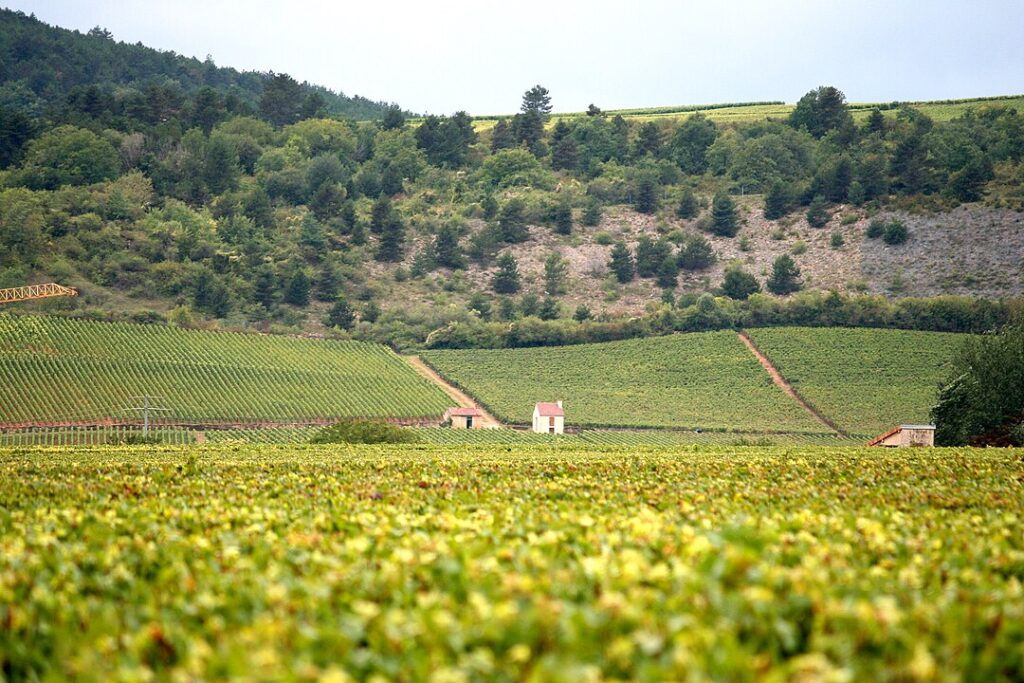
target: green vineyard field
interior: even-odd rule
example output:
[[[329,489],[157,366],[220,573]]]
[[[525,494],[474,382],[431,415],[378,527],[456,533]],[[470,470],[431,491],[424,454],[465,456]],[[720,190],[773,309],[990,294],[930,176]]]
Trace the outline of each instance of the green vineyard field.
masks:
[[[185,330],[179,328],[26,316],[0,316],[0,423],[140,418],[139,413],[125,410],[138,404],[140,395],[158,395],[157,404],[169,410],[156,416],[176,420],[257,422],[364,416],[409,418],[440,416],[451,402],[437,386],[415,373],[402,358],[384,346],[352,341],[315,340],[273,336]]]
[[[1024,643],[1022,449],[707,448],[557,449],[540,446],[462,448],[441,446],[231,447],[0,450],[0,676],[5,680],[605,681],[1018,681],[1024,679]]]
[[[898,424],[928,422],[930,409],[936,404],[938,384],[946,378],[951,358],[964,337],[957,334],[893,330],[830,328],[767,328],[749,330],[748,334],[798,392],[818,409],[846,431],[863,435],[876,435]]]
[[[721,331],[563,347],[427,352],[422,356],[448,378],[483,402],[503,420],[528,424],[535,401],[564,400],[569,424],[692,428],[774,432],[821,432],[823,427],[778,388],[733,331]]]
[[[666,430],[589,430],[563,435],[538,434],[522,430],[500,429],[461,430],[438,427],[408,427],[419,443],[435,445],[470,446],[516,445],[595,446],[754,445],[858,445],[860,441],[831,434],[794,433],[790,434],[767,434],[724,432],[701,432]],[[0,447],[117,445],[140,439],[143,431],[138,427],[100,426],[13,430],[0,432]],[[244,443],[249,444],[305,444],[318,432],[319,426],[204,430],[201,443],[212,444]],[[163,445],[200,444],[198,430],[165,428],[157,428],[150,431],[150,440]]]

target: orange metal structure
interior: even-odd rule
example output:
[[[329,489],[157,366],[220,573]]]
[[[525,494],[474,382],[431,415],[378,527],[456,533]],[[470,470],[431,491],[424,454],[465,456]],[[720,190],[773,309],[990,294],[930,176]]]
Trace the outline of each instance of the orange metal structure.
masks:
[[[78,291],[73,288],[67,287],[54,283],[37,284],[11,288],[0,289],[0,304],[62,296],[78,297]]]

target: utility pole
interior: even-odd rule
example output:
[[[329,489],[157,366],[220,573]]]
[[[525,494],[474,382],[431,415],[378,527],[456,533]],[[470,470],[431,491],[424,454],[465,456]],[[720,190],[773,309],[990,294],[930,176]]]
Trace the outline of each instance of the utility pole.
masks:
[[[142,406],[124,408],[124,410],[142,412],[144,421],[143,428],[143,438],[148,438],[150,419],[150,412],[169,412],[170,409],[158,407],[151,403],[151,399],[160,399],[163,397],[145,395],[138,397],[132,397],[132,400],[137,401],[142,400]]]

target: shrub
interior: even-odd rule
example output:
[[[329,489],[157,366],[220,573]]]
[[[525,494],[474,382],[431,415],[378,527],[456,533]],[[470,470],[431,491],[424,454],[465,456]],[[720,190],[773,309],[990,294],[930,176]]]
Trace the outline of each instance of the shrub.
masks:
[[[804,241],[800,240],[795,243],[791,249],[791,253],[794,255],[800,255],[805,254],[808,248],[807,245]]]
[[[838,231],[834,231],[831,236],[830,240],[830,244],[833,249],[837,249],[841,248],[844,244],[844,240],[842,234]]]
[[[692,271],[706,269],[715,263],[716,255],[709,241],[701,235],[692,235],[685,238],[678,254],[678,264],[680,268]]]
[[[760,286],[755,277],[751,274],[739,268],[729,268],[725,274],[722,286],[722,292],[728,297],[735,300],[745,300],[750,296],[761,291]]]
[[[876,239],[882,237],[885,231],[886,226],[883,220],[877,219],[873,219],[869,224],[865,231],[865,236],[870,239]]]
[[[395,443],[412,443],[417,441],[416,435],[409,431],[385,422],[366,420],[348,420],[326,427],[317,432],[310,440],[310,444],[330,444],[341,443],[364,444]]]
[[[604,246],[610,245],[613,243],[613,239],[610,233],[606,231],[598,231],[594,236],[595,243]]]
[[[905,225],[900,220],[894,220],[886,225],[882,237],[883,241],[887,244],[892,245],[899,245],[905,243],[908,238],[908,231]]]

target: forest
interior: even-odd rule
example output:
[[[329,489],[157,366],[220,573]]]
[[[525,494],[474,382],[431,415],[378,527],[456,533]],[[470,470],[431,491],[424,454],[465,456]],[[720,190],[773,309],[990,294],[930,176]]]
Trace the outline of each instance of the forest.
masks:
[[[0,12],[0,287],[46,278],[79,286],[83,300],[53,305],[70,313],[194,325],[217,319],[225,326],[326,332],[411,345],[438,345],[519,343],[507,324],[520,319],[538,335],[534,343],[628,336],[663,329],[714,329],[760,318],[767,324],[830,324],[829,316],[859,317],[859,324],[970,330],[1010,318],[1017,303],[951,300],[908,302],[865,295],[802,292],[799,264],[787,255],[776,260],[764,285],[739,265],[701,289],[679,287],[680,274],[699,273],[719,258],[707,237],[743,239],[738,200],[756,195],[765,219],[823,224],[844,206],[872,215],[889,207],[937,213],[968,202],[1019,210],[1024,206],[1024,120],[1013,106],[995,100],[940,122],[911,106],[879,107],[855,118],[841,90],[825,85],[809,91],[786,118],[723,124],[700,112],[643,122],[603,113],[597,105],[574,117],[553,115],[553,94],[539,84],[523,93],[520,112],[482,125],[466,112],[417,118],[400,107],[337,94],[281,74],[245,73],[115,40],[101,28],[82,35],[7,10]],[[599,301],[569,309],[562,304],[564,261],[555,249],[546,258],[542,291],[526,291],[510,247],[537,240],[538,230],[568,242],[584,239],[602,245],[601,221],[623,209],[683,227],[634,244],[606,242],[609,289],[643,278],[661,290],[641,320],[616,320],[595,310]],[[444,308],[382,297],[382,283],[432,280],[462,303]],[[873,221],[869,230],[889,245],[907,239],[899,222]],[[472,267],[487,277],[466,277]]]

